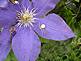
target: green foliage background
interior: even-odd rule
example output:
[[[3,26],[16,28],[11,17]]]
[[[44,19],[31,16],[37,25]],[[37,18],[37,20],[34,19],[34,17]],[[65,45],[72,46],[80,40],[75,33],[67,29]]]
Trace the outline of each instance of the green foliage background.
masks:
[[[38,58],[37,61],[81,61],[81,37],[80,39],[81,35],[81,4],[79,0],[61,0],[58,4],[55,9],[48,13],[55,13],[59,15],[64,19],[65,19],[66,23],[69,25],[75,34],[77,36],[75,38],[67,40],[68,41],[53,41],[44,39],[40,37],[40,39],[42,43],[41,53]],[[13,51],[11,51],[8,56],[6,60],[4,61],[17,61],[13,53]]]

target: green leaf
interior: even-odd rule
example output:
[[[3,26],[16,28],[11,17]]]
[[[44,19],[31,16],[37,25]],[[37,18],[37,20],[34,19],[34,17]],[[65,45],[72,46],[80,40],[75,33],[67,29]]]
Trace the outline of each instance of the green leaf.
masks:
[[[74,0],[77,2],[79,2],[79,0]]]
[[[5,61],[17,61],[17,60],[12,50],[11,50],[7,57]]]

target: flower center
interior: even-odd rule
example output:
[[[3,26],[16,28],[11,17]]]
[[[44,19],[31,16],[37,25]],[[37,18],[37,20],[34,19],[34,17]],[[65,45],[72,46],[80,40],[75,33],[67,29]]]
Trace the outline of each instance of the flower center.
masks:
[[[23,25],[27,27],[28,26],[30,25],[33,26],[33,23],[36,21],[33,21],[37,18],[33,17],[37,14],[34,14],[33,8],[30,12],[28,9],[26,9],[22,11],[17,13],[18,15],[16,16],[20,19],[17,20],[19,21],[18,25],[21,26]]]
[[[32,20],[33,16],[33,15],[28,12],[24,12],[21,16],[21,20],[23,23],[27,23],[27,22]]]

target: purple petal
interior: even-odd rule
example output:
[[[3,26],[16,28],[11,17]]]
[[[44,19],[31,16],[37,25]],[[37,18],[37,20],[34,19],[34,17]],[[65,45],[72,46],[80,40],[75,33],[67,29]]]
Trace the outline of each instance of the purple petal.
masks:
[[[38,15],[38,16],[42,16],[45,15],[50,11],[55,8],[56,4],[61,0],[32,0],[34,7],[35,8],[37,9]]]
[[[16,24],[17,20],[16,22],[17,16],[17,12],[20,11],[21,11],[21,9],[20,4],[15,4],[14,4],[9,1],[8,0],[8,4],[7,7],[3,8],[0,8],[0,26],[4,27],[5,25],[6,27]],[[18,2],[20,3],[20,1]]]
[[[30,61],[28,60],[32,61],[35,61],[37,58],[40,52],[40,48],[41,44],[37,36],[31,29],[27,28],[28,29],[24,28],[19,28],[17,31],[17,33],[14,37],[12,41],[12,48],[14,52],[14,53],[19,61]]]
[[[9,29],[3,29],[3,30],[0,34],[0,61],[5,61],[6,58],[10,50],[10,34],[8,30]]]
[[[5,9],[0,9],[0,25],[3,26],[8,26],[13,25],[16,21],[16,12],[11,10]]]
[[[28,0],[22,0],[21,4],[23,8],[28,8],[30,4],[30,1]]]
[[[9,1],[7,7],[5,7],[9,10],[16,11],[21,11],[21,5],[20,7],[21,4],[20,3],[22,2],[18,1],[18,3],[13,3]]]
[[[3,8],[7,6],[8,2],[8,0],[0,0],[0,7]]]
[[[61,17],[55,14],[51,14],[49,15],[45,18],[44,19],[40,19],[38,23],[37,24],[36,23],[34,27],[36,32],[42,37],[53,40],[68,40],[66,39],[74,37],[74,33],[72,31],[64,21]],[[42,28],[41,26],[44,24],[44,25]],[[46,28],[43,28],[44,27]]]

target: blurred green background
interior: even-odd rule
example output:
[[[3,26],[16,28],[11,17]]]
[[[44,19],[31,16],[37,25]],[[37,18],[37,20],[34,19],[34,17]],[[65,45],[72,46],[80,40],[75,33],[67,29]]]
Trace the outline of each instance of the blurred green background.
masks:
[[[81,61],[81,37],[80,39],[81,35],[81,4],[79,0],[61,0],[57,5],[55,9],[48,13],[55,13],[61,16],[71,28],[75,34],[77,36],[75,38],[67,40],[68,41],[53,41],[44,39],[40,37],[40,39],[42,43],[41,53],[40,54],[37,60],[38,61]],[[6,60],[4,61],[17,61],[17,60],[14,55],[13,52],[14,51],[11,51],[8,56]]]

